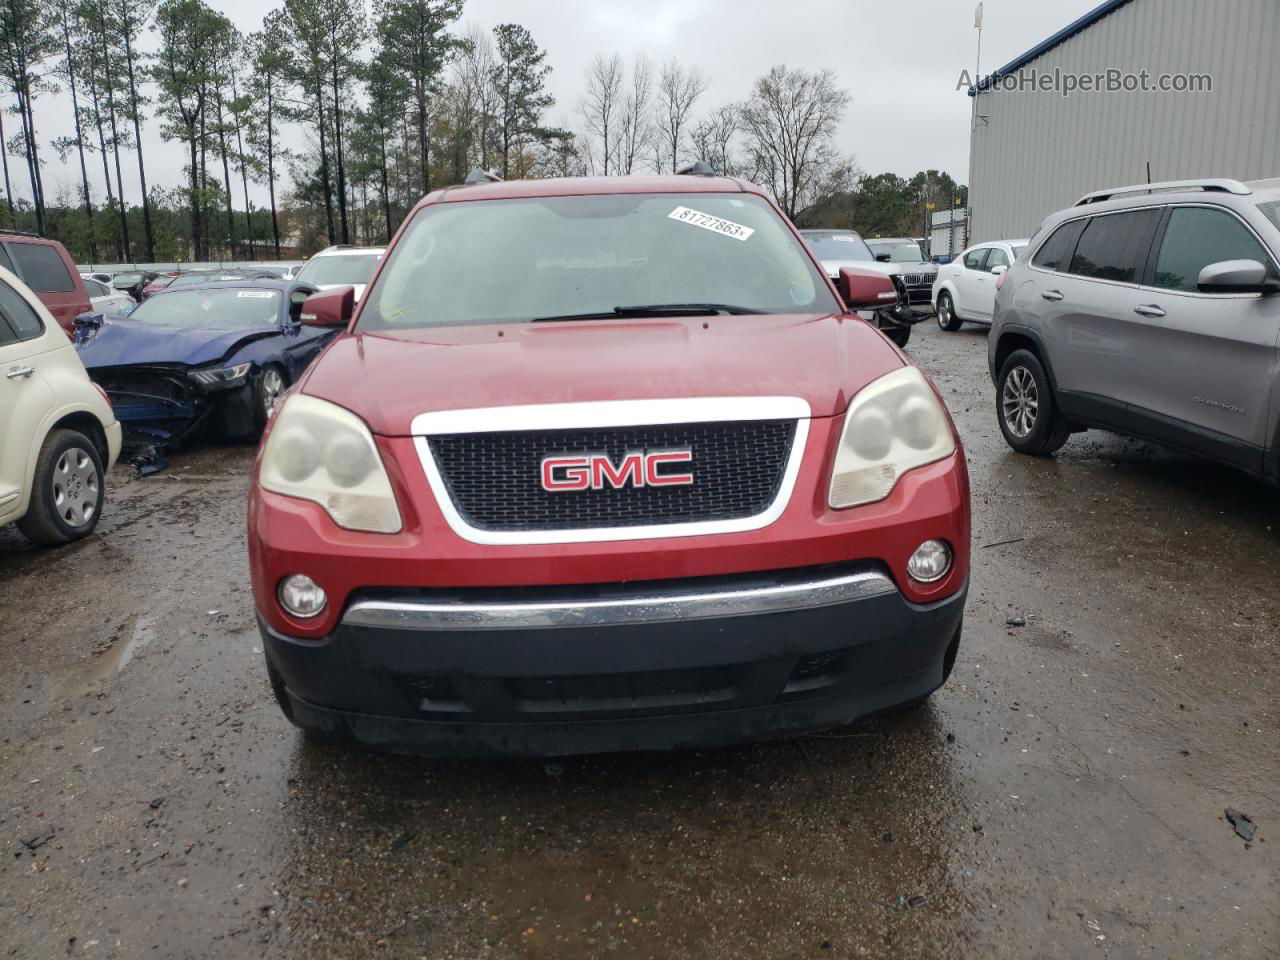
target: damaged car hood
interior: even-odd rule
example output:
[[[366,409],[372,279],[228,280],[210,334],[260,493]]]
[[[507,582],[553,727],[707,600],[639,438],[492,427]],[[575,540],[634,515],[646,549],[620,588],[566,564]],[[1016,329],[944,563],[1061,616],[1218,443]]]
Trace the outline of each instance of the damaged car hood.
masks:
[[[281,333],[273,327],[239,328],[154,326],[122,319],[104,321],[99,328],[77,340],[77,349],[86,368],[128,365],[164,364],[201,365],[226,358],[248,343]]]

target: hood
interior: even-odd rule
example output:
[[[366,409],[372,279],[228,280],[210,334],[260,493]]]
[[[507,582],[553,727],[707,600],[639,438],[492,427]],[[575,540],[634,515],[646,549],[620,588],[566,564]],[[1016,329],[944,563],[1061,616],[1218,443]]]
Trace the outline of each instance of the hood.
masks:
[[[853,394],[874,379],[903,365],[900,354],[869,325],[855,316],[749,315],[560,323],[462,326],[339,336],[315,364],[302,385],[303,392],[334,402],[360,415],[380,435],[408,435],[412,419],[423,412],[514,405],[635,399],[755,396],[794,396],[804,398],[817,418],[843,412]]]
[[[139,364],[178,364],[195,366],[223,359],[247,343],[279,333],[274,328],[240,329],[231,330],[203,327],[188,328],[152,326],[122,318],[117,320],[105,319],[99,328],[87,332],[76,344],[80,357],[86,368]]]
[[[937,273],[937,265],[931,262],[909,263],[902,263],[860,260],[853,261],[821,260],[821,265],[831,278],[838,277],[840,268],[845,267],[863,268],[882,273],[889,276],[903,274]]]
[[[367,284],[320,284],[315,287],[321,291],[325,291],[351,285],[354,289],[354,301],[358,303],[360,300]]]

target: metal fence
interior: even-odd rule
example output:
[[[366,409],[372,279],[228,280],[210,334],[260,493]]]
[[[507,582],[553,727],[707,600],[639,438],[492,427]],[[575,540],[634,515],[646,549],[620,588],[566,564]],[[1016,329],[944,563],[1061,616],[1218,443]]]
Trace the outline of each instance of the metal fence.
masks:
[[[77,264],[77,269],[83,273],[97,272],[113,274],[117,273],[150,271],[161,272],[184,271],[208,269],[212,270],[251,269],[267,266],[297,266],[306,261],[298,259],[271,261],[264,260],[252,261],[156,262],[136,263],[107,263]]]

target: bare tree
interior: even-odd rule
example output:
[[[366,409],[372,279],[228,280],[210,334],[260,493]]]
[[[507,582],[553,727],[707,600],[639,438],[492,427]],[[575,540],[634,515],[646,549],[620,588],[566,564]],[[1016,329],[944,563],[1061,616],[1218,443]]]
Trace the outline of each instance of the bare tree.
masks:
[[[653,86],[651,64],[642,52],[633,63],[631,88],[623,100],[620,108],[617,162],[619,172],[625,175],[631,175],[644,147],[650,141],[652,133],[651,105]]]
[[[840,154],[833,138],[850,98],[846,91],[837,87],[833,70],[810,72],[778,65],[755,82],[750,99],[742,106],[741,119],[756,176],[771,190],[786,214],[793,219],[820,195],[833,187],[833,181],[847,178],[852,169],[851,161]]]
[[[498,108],[498,92],[493,82],[495,55],[492,37],[488,31],[473,23],[467,29],[462,39],[461,52],[454,65],[452,86],[455,91],[458,107],[457,121],[459,125],[458,133],[463,155],[455,158],[455,179],[461,180],[469,167],[476,163],[488,170],[493,142],[494,121]]]
[[[662,67],[658,83],[657,94],[658,109],[657,130],[662,149],[660,153],[664,162],[670,159],[670,169],[673,174],[679,165],[679,157],[692,110],[696,102],[707,88],[707,79],[698,67],[685,67],[673,58]]]
[[[732,142],[739,129],[739,109],[737,105],[730,104],[719,107],[693,126],[689,134],[695,158],[706,162],[718,173],[725,175],[737,175],[739,165],[732,155]]]
[[[615,53],[608,57],[598,53],[586,70],[586,90],[579,107],[590,137],[600,140],[598,146],[589,142],[587,146],[593,168],[598,154],[602,174],[607,177],[610,172],[610,163],[617,151],[618,124],[623,76],[622,59]]]

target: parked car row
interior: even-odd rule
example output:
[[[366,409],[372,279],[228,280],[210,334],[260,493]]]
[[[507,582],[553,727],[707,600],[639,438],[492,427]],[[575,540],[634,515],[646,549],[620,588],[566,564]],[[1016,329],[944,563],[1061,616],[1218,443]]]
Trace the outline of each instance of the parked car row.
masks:
[[[261,269],[200,270],[161,276],[148,272],[78,274],[64,248],[55,241],[27,235],[0,233],[0,500],[0,525],[15,522],[32,541],[49,545],[83,537],[95,528],[102,509],[107,471],[124,450],[150,448],[151,455],[203,432],[226,437],[252,437],[260,433],[283,395],[337,331],[303,322],[303,303],[320,288]],[[381,248],[335,248],[318,256],[331,258],[338,273],[364,285],[381,255]],[[145,283],[148,294],[140,304],[123,289],[137,290]],[[344,289],[354,302],[354,286]]]
[[[896,295],[891,301],[871,311],[863,311],[864,319],[871,319],[898,347],[905,347],[909,341],[911,325],[923,318],[918,305],[928,302],[928,284],[932,282],[932,268],[923,266],[918,246],[911,242],[915,250],[914,260],[907,252],[899,254],[903,259],[894,261],[892,253],[875,253],[869,243],[853,230],[806,229],[799,232],[830,278],[838,280],[841,268],[848,267],[878,272],[892,279]],[[922,302],[921,289],[926,292]]]
[[[488,175],[423,199],[388,250],[337,247],[316,256],[294,281],[234,276],[167,287],[123,317],[76,320],[78,358],[48,338],[53,318],[5,272],[13,303],[0,302],[10,341],[5,382],[27,387],[83,361],[94,384],[79,376],[19,440],[30,482],[0,487],[0,507],[43,543],[74,537],[97,521],[105,468],[119,454],[123,428],[173,443],[205,425],[235,435],[264,433],[250,485],[248,542],[252,584],[270,685],[285,716],[308,732],[434,755],[521,755],[717,744],[843,724],[872,711],[921,703],[949,678],[959,650],[970,563],[968,478],[960,438],[936,388],[889,339],[918,316],[903,272],[924,264],[891,240],[880,252],[851,231],[797,231],[763,191],[696,167],[674,177],[496,182]],[[1047,220],[1030,240],[975,243],[930,284],[941,329],[985,322],[999,427],[1013,450],[1038,456],[1056,451],[1073,431],[1099,427],[1171,444],[1280,482],[1280,180],[1156,183],[1096,192]]]

